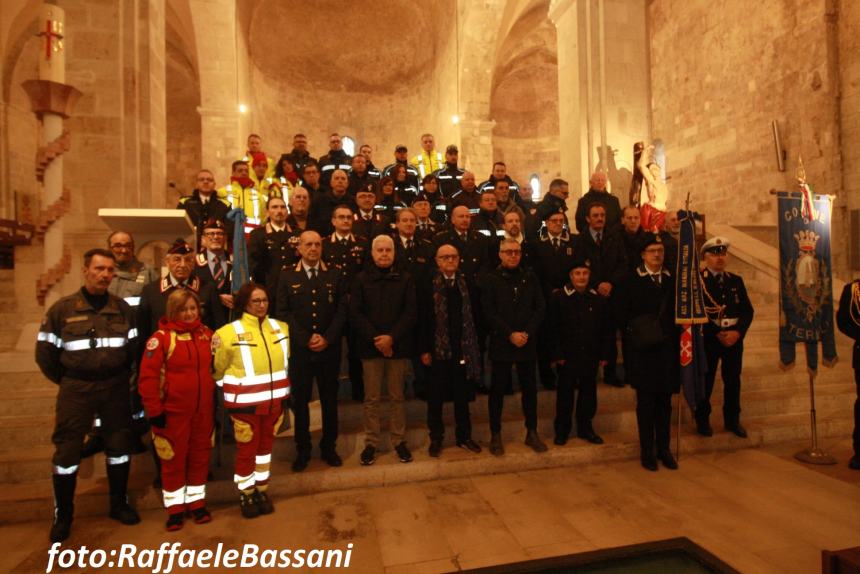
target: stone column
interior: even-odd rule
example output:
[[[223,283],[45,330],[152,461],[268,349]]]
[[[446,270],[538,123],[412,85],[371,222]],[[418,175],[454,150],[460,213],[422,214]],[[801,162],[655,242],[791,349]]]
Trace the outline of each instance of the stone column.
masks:
[[[52,288],[69,271],[71,254],[65,243],[62,216],[68,210],[69,196],[63,185],[63,153],[69,149],[69,134],[64,129],[63,121],[68,118],[76,101],[83,94],[75,88],[65,84],[65,52],[63,43],[65,14],[63,10],[52,4],[45,4],[40,7],[38,20],[44,44],[39,63],[39,80],[26,80],[22,85],[30,98],[33,111],[42,123],[39,151],[36,160],[36,177],[43,185],[42,213],[37,224],[37,233],[44,233],[44,271],[37,281],[37,298],[40,304],[49,305],[60,297]]]
[[[551,0],[549,16],[557,28],[559,88],[560,150],[562,176],[571,182],[571,203],[587,190],[590,172],[599,169],[608,173],[612,192],[625,203],[632,167],[632,148],[635,141],[650,140],[650,101],[648,44],[645,0]],[[610,156],[601,151],[608,146],[612,151]]]

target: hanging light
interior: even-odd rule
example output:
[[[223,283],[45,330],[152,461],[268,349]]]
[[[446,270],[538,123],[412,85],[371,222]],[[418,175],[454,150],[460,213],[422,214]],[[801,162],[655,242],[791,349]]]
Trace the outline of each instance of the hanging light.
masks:
[[[458,125],[460,120],[459,115],[455,114],[453,116],[452,114],[451,120],[453,125]]]
[[[247,108],[246,104],[242,103],[240,103],[238,107],[239,114],[240,113],[244,114],[247,112]]]

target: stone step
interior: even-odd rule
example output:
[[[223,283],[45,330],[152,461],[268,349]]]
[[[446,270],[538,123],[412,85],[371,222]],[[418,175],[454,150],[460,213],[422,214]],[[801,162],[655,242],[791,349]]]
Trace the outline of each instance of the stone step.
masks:
[[[634,429],[603,433],[607,443],[596,447],[576,438],[561,447],[550,444],[548,453],[536,454],[522,444],[523,430],[518,425],[508,424],[506,428],[506,454],[500,458],[489,455],[484,434],[476,426],[476,437],[485,449],[481,454],[473,454],[456,448],[449,434],[441,457],[435,460],[426,454],[428,443],[426,433],[409,438],[415,461],[401,465],[388,447],[384,436],[377,463],[369,467],[360,467],[358,459],[363,443],[352,440],[339,440],[338,450],[344,458],[344,468],[331,469],[315,457],[305,472],[292,474],[290,467],[292,456],[291,441],[277,440],[274,447],[270,491],[275,502],[287,496],[420,481],[588,464],[596,461],[635,460],[639,455],[638,439]],[[719,430],[711,439],[696,435],[688,424],[684,426],[680,464],[683,473],[685,456],[697,453],[754,448],[808,438],[810,433],[807,415],[795,414],[748,418],[745,422],[750,438],[741,439]],[[8,523],[35,520],[49,522],[52,512],[51,481],[48,477],[23,484],[8,484],[0,493],[0,522]],[[107,508],[107,482],[103,474],[96,474],[95,469],[102,467],[102,456],[82,464],[75,503],[77,517],[104,514]],[[154,471],[149,454],[134,457],[129,490],[134,505],[140,509],[156,509],[162,507],[161,494],[150,487]],[[232,480],[232,449],[225,448],[222,467],[213,466],[213,479],[207,486],[207,498],[211,506],[236,503],[237,495]],[[820,410],[819,414],[818,435],[825,450],[829,437],[843,437],[852,431],[852,418]],[[43,473],[49,473],[49,464],[41,458]],[[673,426],[672,445],[677,445]],[[0,466],[10,466],[0,458]],[[587,466],[580,471],[587,474]]]

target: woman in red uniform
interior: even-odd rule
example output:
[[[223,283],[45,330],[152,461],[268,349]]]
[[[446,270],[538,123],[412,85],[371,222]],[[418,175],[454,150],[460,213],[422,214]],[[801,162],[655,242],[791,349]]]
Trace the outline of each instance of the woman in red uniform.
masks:
[[[161,474],[164,505],[168,512],[167,531],[182,529],[185,511],[189,510],[196,524],[210,522],[211,516],[205,505],[205,488],[212,446],[214,381],[211,372],[211,331],[200,322],[200,303],[192,291],[178,288],[167,298],[166,315],[159,320],[159,328],[147,342],[140,367],[139,388],[145,410],[152,428],[153,442],[161,462]]]

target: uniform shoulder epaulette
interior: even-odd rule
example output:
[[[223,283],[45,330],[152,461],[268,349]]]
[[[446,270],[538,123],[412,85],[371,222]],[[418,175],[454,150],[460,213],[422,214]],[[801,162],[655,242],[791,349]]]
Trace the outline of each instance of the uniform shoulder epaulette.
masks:
[[[598,296],[599,295],[597,291],[595,289],[591,288],[587,291],[590,293],[596,296]]]
[[[206,253],[202,251],[198,253],[196,257],[198,266],[204,266],[208,264]]]

